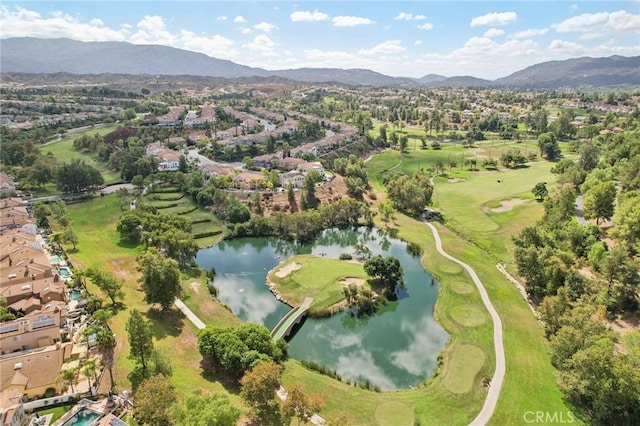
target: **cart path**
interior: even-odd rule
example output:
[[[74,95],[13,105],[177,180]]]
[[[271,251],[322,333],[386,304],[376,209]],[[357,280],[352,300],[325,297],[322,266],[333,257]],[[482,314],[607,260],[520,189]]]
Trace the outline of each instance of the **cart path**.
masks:
[[[426,224],[432,231],[436,244],[436,248],[439,253],[446,258],[462,266],[469,274],[477,287],[483,302],[492,319],[494,332],[494,348],[496,356],[496,366],[483,407],[476,417],[469,425],[473,426],[485,425],[490,419],[495,409],[503,383],[506,369],[505,355],[504,351],[502,323],[498,314],[490,300],[486,290],[474,269],[464,262],[454,257],[443,250],[441,240],[438,232],[435,226],[430,223],[426,222]]]

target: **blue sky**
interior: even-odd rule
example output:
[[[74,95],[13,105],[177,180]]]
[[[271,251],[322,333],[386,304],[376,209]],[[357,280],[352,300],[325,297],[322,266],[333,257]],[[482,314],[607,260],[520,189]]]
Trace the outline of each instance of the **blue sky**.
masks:
[[[432,73],[447,75],[470,75],[492,79],[504,76],[537,62],[583,56],[640,55],[640,1],[417,1],[403,2],[381,1],[157,1],[25,1],[19,2],[3,1],[0,7],[0,38],[27,36],[47,38],[65,37],[83,41],[125,41],[138,44],[160,44],[199,52],[245,65],[274,69],[312,67],[366,68],[390,75],[417,77]]]

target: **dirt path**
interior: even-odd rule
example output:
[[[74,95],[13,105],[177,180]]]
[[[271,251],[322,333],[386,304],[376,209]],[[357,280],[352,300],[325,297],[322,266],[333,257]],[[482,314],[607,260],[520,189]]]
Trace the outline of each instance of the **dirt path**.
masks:
[[[476,417],[469,425],[473,426],[485,425],[490,419],[496,407],[502,386],[506,370],[505,356],[503,342],[503,333],[501,320],[497,312],[493,306],[483,285],[474,269],[467,264],[444,251],[442,247],[442,243],[438,232],[435,226],[427,222],[426,224],[432,231],[436,244],[436,248],[439,253],[446,258],[460,265],[468,272],[475,284],[481,296],[482,300],[492,319],[494,332],[494,348],[496,356],[496,366],[483,407]]]

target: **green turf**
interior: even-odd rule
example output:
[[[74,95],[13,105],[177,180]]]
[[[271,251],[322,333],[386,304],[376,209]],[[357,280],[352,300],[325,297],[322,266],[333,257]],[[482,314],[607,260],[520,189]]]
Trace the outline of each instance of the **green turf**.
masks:
[[[117,129],[120,126],[113,124],[101,126],[69,134],[57,141],[50,142],[41,146],[40,151],[46,155],[50,151],[59,163],[69,162],[72,159],[82,159],[88,164],[99,170],[103,176],[106,184],[114,183],[121,181],[119,173],[109,169],[107,164],[98,160],[95,154],[76,150],[73,146],[73,141],[84,135],[91,136],[98,134],[104,135]]]
[[[485,356],[484,352],[480,349],[472,345],[461,345],[452,353],[454,353],[447,368],[454,371],[458,374],[451,374],[447,375],[444,381],[444,385],[447,390],[455,394],[464,394],[471,391],[474,381],[484,362]]]
[[[305,297],[313,297],[312,308],[325,309],[344,300],[343,290],[344,286],[339,282],[343,279],[351,277],[366,280],[367,276],[361,264],[342,260],[331,259],[310,255],[297,255],[288,259],[269,272],[268,280],[274,283],[279,294],[296,305],[301,304]],[[300,269],[294,270],[284,277],[279,277],[277,272],[295,263],[300,264]]]

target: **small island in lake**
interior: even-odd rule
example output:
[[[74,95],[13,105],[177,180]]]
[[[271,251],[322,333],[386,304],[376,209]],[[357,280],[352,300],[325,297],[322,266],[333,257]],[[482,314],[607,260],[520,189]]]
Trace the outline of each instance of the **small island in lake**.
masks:
[[[347,306],[344,289],[353,284],[363,289],[371,290],[368,280],[368,276],[365,271],[362,263],[328,258],[312,255],[295,255],[282,262],[269,272],[267,276],[267,283],[275,294],[280,296],[281,300],[291,305],[297,306],[307,297],[313,297],[312,311],[339,311]]]

